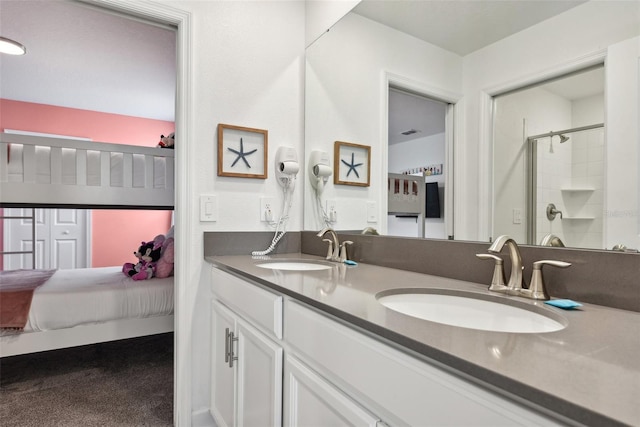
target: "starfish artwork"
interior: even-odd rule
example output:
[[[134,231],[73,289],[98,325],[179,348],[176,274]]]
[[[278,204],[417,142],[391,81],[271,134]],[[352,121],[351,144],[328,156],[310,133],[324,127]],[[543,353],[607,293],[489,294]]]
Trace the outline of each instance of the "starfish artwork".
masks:
[[[228,150],[232,152],[238,156],[236,158],[231,165],[231,167],[234,167],[237,162],[238,162],[241,158],[248,168],[251,168],[251,166],[248,161],[247,162],[246,156],[250,155],[256,152],[258,150],[256,149],[246,152],[244,150],[243,140],[244,139],[240,138],[240,147],[239,151],[228,147]]]
[[[351,164],[347,163],[344,159],[341,159],[341,162],[349,168],[348,173],[347,171],[346,177],[349,177],[350,173],[353,171],[357,178],[361,178],[359,176],[358,170],[357,172],[356,168],[363,165],[363,163],[355,163],[354,154],[352,151],[351,156]]]

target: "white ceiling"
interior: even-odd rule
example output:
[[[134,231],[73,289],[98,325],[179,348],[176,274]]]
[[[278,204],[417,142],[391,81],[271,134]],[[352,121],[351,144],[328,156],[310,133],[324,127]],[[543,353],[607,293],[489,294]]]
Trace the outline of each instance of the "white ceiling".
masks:
[[[389,95],[389,104],[388,143],[391,144],[406,142],[414,139],[423,138],[445,132],[446,103],[429,99],[402,91],[390,90]],[[408,135],[403,135],[403,132],[414,129],[418,132]]]
[[[463,56],[550,18],[587,1],[585,0],[383,0],[364,0],[354,8],[354,12],[370,19],[406,33],[440,47]]]
[[[133,20],[71,1],[0,0],[0,35],[16,40],[26,46],[27,54],[23,56],[1,55],[0,60],[0,97],[9,99],[170,121],[174,121],[176,76],[176,34],[174,30]]]

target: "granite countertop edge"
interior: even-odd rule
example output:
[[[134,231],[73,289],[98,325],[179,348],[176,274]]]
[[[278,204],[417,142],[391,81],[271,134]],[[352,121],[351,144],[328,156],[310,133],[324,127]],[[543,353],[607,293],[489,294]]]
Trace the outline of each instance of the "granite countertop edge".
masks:
[[[603,408],[595,408],[588,402],[583,402],[563,389],[564,395],[529,381],[511,366],[508,372],[501,372],[495,368],[484,366],[469,353],[449,351],[447,346],[433,345],[427,340],[413,334],[416,325],[423,326],[426,322],[433,328],[451,329],[458,333],[472,333],[488,337],[516,336],[517,342],[546,334],[509,334],[478,331],[433,323],[393,313],[391,317],[407,324],[391,327],[383,322],[373,321],[341,305],[303,294],[290,283],[295,283],[295,277],[316,277],[317,283],[333,286],[337,279],[317,278],[322,273],[301,271],[274,274],[272,270],[255,266],[264,261],[293,260],[323,261],[321,257],[299,253],[270,256],[263,259],[242,255],[206,256],[204,260],[222,270],[242,277],[311,306],[415,356],[434,361],[451,372],[491,389],[500,394],[526,405],[530,405],[541,411],[549,411],[562,421],[591,425],[634,425],[640,422],[640,411],[629,408],[629,413],[624,414]],[[405,287],[412,280],[437,278],[442,280],[436,287],[459,286],[471,286],[473,291],[484,290],[487,286],[457,280],[360,263],[355,267],[348,267],[347,273],[357,272],[353,280],[362,281],[365,276],[369,281],[377,281],[376,277],[391,275],[402,285],[388,286],[387,288]],[[599,306],[590,306],[578,316],[583,317],[594,311],[603,315],[609,312],[625,319],[629,318],[633,324],[640,325],[639,313]],[[622,384],[620,394],[631,400],[640,393],[640,383],[635,390],[625,390]],[[379,290],[374,287],[370,291],[364,290],[364,298],[372,298]],[[633,378],[640,378],[640,363],[635,370]],[[567,357],[588,357],[588,355],[571,354]],[[635,348],[640,355],[640,339]],[[563,310],[553,309],[562,316]],[[602,367],[611,362],[604,360]],[[286,281],[282,277],[294,278]],[[568,372],[568,379],[573,376]]]

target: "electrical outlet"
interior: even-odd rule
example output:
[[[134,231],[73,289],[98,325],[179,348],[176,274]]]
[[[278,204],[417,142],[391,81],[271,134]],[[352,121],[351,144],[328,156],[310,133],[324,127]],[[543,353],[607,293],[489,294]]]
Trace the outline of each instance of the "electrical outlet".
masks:
[[[271,222],[275,216],[274,207],[275,199],[272,197],[260,197],[260,220],[264,222]]]
[[[337,220],[337,201],[333,199],[326,201],[326,214],[329,218],[329,221],[334,222],[338,221]]]

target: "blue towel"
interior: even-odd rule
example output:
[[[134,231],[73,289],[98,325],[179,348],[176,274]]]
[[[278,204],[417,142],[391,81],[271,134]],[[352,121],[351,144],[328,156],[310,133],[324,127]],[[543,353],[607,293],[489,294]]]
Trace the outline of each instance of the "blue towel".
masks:
[[[553,300],[545,301],[545,304],[547,304],[564,309],[572,309],[583,306],[582,305],[582,304],[576,302],[568,299],[557,299]]]

